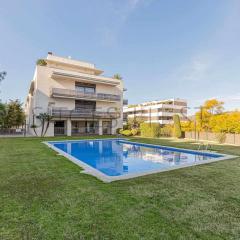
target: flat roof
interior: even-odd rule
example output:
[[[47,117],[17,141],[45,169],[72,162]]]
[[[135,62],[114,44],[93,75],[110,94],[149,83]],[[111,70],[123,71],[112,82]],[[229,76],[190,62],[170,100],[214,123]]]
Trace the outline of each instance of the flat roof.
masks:
[[[182,102],[187,103],[187,100],[182,99],[178,98],[170,98],[172,99],[159,100],[149,101],[141,103],[135,104],[129,104],[129,106],[124,107],[127,108],[131,108],[140,106],[144,106],[155,105],[164,103],[172,101],[177,102]]]
[[[91,70],[95,72],[95,74],[99,75],[103,73],[103,71],[95,67],[95,64],[83,61],[75,60],[70,57],[64,57],[56,56],[52,54],[48,54],[46,60],[47,62],[51,63],[58,63],[75,67],[80,68]]]

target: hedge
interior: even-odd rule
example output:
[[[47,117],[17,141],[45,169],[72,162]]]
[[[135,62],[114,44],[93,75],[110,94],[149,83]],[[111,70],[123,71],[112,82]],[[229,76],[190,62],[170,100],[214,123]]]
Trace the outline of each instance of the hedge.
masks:
[[[141,136],[144,137],[159,137],[160,135],[160,133],[161,129],[160,124],[156,123],[141,123],[140,126]]]

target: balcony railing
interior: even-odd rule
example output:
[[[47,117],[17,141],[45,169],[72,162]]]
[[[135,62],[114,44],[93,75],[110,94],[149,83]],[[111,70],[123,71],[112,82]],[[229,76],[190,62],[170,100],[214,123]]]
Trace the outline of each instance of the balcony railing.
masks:
[[[66,128],[64,127],[54,127],[54,136],[58,136],[59,134],[59,136],[64,135],[66,135]]]
[[[128,105],[128,99],[123,99],[123,105]]]
[[[114,102],[122,100],[120,95],[107,94],[103,93],[86,93],[75,90],[66,89],[56,88],[52,88],[52,97],[66,98],[83,99],[93,100],[106,101],[110,101]]]
[[[51,111],[51,115],[56,118],[64,118],[68,117],[73,118],[108,118],[113,119],[120,118],[120,113],[118,112],[113,112],[101,111],[82,109],[73,110],[57,109],[52,109]]]
[[[89,135],[94,134],[92,135],[99,134],[99,127],[95,126],[97,127],[75,127],[77,128],[72,127],[72,135]]]

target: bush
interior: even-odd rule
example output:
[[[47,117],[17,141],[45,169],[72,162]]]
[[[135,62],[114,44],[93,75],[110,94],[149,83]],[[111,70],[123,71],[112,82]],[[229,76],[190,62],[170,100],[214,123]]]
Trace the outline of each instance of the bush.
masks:
[[[43,59],[38,59],[36,63],[38,65],[42,66],[46,66],[47,64],[47,62]]]
[[[225,143],[226,139],[226,133],[218,133],[217,135],[216,133],[216,138],[218,142],[222,144],[223,143]]]
[[[131,136],[132,134],[131,130],[123,130],[121,133],[122,135],[127,136]]]
[[[140,128],[141,136],[144,137],[159,137],[160,135],[160,124],[155,123],[149,124],[151,123],[142,123],[140,124]]]
[[[171,125],[166,125],[162,127],[161,130],[161,134],[162,136],[171,137],[173,134],[173,126]]]
[[[122,129],[121,128],[117,128],[116,131],[117,134],[120,134]]]
[[[131,132],[133,136],[136,136],[138,133],[139,132],[138,129],[132,129]]]
[[[182,132],[181,127],[179,114],[178,116],[177,114],[173,116],[174,126],[174,137],[179,138],[183,137],[182,136]]]

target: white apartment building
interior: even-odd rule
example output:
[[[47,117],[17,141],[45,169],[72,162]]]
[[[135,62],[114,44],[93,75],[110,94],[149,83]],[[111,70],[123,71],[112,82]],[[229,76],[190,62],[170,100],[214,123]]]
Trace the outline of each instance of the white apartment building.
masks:
[[[181,120],[186,120],[187,114],[187,101],[182,99],[170,99],[158,101],[154,101],[146,102],[139,104],[126,106],[123,108],[124,122],[126,122],[128,118],[140,118],[144,121],[150,123],[158,123],[162,125],[168,124],[172,124],[173,122],[173,115],[177,114],[179,115]]]
[[[94,64],[57,56],[53,55],[52,53],[48,53],[47,58],[42,60],[43,64],[37,64],[32,82],[31,83],[25,105],[25,110],[27,122],[27,130],[30,135],[35,135],[33,125],[35,125],[35,131],[39,136],[41,133],[41,122],[38,118],[40,113],[48,113],[52,117],[46,135],[47,136],[68,135],[66,136],[93,134],[115,134],[117,128],[122,128],[123,84],[122,80],[109,77],[102,76],[103,71],[96,68]]]

